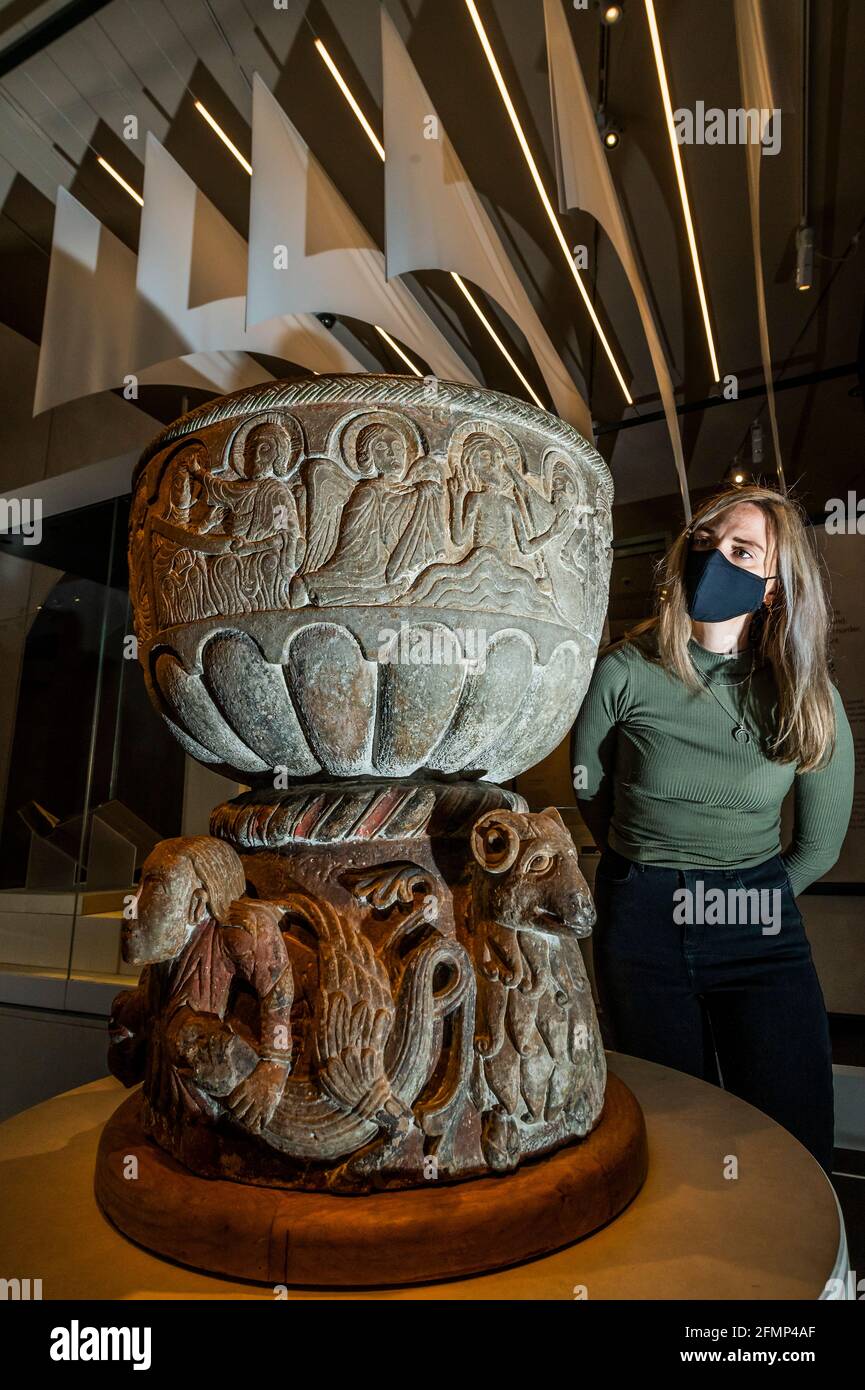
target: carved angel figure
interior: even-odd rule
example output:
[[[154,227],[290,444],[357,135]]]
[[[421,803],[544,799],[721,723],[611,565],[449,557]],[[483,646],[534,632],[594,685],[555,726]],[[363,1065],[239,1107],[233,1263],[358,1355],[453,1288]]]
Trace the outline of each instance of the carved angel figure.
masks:
[[[303,571],[306,589],[313,602],[351,603],[359,591],[382,588],[389,559],[396,550],[411,517],[416,502],[413,486],[405,477],[409,461],[406,441],[396,430],[381,422],[374,422],[361,428],[357,441],[357,467],[368,475],[356,484],[342,512],[337,536],[331,556],[315,570],[311,565],[321,552],[317,516],[310,519],[310,554]]]

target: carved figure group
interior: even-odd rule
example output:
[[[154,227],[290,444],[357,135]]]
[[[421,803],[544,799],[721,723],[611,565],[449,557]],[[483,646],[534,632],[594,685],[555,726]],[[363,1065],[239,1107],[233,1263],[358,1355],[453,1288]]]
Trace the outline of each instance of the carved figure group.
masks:
[[[481,815],[473,827],[463,868],[449,884],[432,862],[397,857],[352,867],[339,855],[274,902],[249,896],[242,861],[231,845],[208,836],[164,841],[145,863],[136,914],[124,926],[124,957],[145,966],[139,985],[114,1001],[110,1067],[128,1086],[144,1078],[150,1131],[167,1148],[187,1154],[190,1128],[219,1120],[285,1159],[284,1183],[356,1191],[380,1181],[420,1182],[430,1158],[443,1178],[509,1170],[524,1156],[591,1129],[603,1102],[603,1053],[577,941],[591,929],[593,910],[572,841],[556,812],[530,814],[498,810]],[[309,846],[287,859],[291,882],[303,881]]]
[[[448,601],[492,610],[505,603],[514,614],[584,627],[591,617],[592,599],[585,594],[592,546],[606,546],[603,519],[581,495],[580,480],[570,460],[561,452],[535,476],[528,474],[517,439],[496,423],[465,420],[452,431],[444,455],[430,453],[417,425],[395,411],[358,411],[334,426],[322,455],[307,455],[301,422],[285,412],[250,417],[233,432],[220,465],[209,460],[205,445],[194,438],[170,458],[159,486],[160,503],[147,538],[145,521],[134,532],[134,544],[150,550],[159,626],[170,627],[215,615],[318,606],[401,603],[436,607]]]

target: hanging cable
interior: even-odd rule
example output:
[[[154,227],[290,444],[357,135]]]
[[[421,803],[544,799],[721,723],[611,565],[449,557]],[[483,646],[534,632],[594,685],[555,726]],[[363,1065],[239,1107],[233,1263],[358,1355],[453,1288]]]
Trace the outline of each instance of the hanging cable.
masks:
[[[232,44],[224,27],[212,7],[211,0],[200,0],[228,50],[248,88],[252,91],[252,83],[246,73],[238,55]]]
[[[32,132],[42,143],[46,145],[55,159],[63,159],[69,164],[71,171],[75,169],[74,162],[54,145],[25,108],[21,106],[5,86],[0,85],[0,94],[18,121],[28,126]],[[51,168],[37,160],[51,184],[56,184],[58,180],[56,168]]]

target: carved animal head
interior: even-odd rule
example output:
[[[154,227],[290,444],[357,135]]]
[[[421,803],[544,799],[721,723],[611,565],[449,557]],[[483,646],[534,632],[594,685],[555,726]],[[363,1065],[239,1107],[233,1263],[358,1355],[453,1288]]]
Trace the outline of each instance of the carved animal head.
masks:
[[[210,836],[174,838],[160,842],[144,862],[134,917],[124,921],[122,932],[123,959],[129,964],[145,964],[168,960],[177,955],[189,938],[190,930],[210,917],[224,921],[230,904],[245,892],[245,878],[239,857],[230,846]]]
[[[558,811],[552,807],[536,814],[494,809],[479,818],[471,832],[471,849],[480,873],[475,875],[476,906],[483,917],[514,930],[559,934],[572,932],[579,936],[589,935],[596,913],[584,878],[580,870],[576,847]]]

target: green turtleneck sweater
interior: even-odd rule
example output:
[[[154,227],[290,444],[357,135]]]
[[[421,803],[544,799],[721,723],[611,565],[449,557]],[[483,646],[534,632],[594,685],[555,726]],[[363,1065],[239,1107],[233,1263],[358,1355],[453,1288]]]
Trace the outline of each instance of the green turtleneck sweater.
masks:
[[[635,862],[672,867],[732,868],[754,866],[780,852],[780,807],[792,784],[795,798],[793,839],[782,858],[796,895],[826,872],[838,858],[852,808],[854,757],[851,729],[836,689],[837,744],[830,761],[821,769],[797,775],[793,764],[771,761],[763,750],[776,718],[776,690],[770,666],[755,667],[749,688],[750,652],[727,656],[711,653],[692,639],[689,649],[696,668],[710,681],[717,700],[707,688],[693,693],[653,659],[657,647],[651,632],[614,647],[599,659],[575,728],[574,753],[576,794],[592,834]],[[733,731],[740,720],[752,735],[748,742],[737,741]]]

